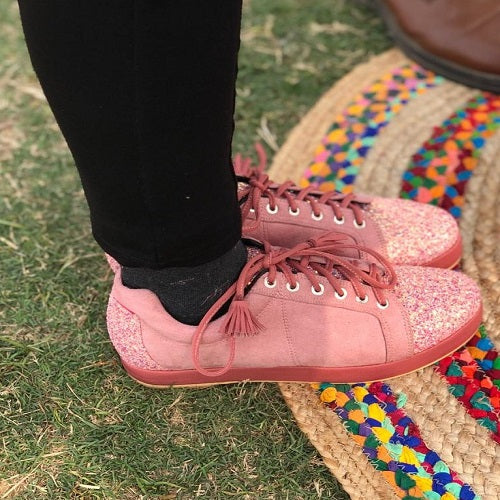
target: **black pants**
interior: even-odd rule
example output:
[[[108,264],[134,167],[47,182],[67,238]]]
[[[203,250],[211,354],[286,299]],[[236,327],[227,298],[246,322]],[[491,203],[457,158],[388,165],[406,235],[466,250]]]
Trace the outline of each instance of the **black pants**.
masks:
[[[54,114],[73,154],[89,205],[94,236],[103,249],[124,265],[157,268],[172,266],[192,266],[213,260],[233,247],[241,237],[241,222],[231,161],[231,147],[242,0],[19,0],[23,26],[32,62]]]

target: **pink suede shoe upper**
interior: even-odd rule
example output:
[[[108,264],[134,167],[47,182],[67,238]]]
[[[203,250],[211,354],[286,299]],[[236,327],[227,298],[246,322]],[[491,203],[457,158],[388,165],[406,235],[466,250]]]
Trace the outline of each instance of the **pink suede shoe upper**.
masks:
[[[360,367],[410,359],[415,353],[426,352],[477,318],[481,305],[478,287],[468,278],[458,272],[425,268],[399,267],[395,270],[400,277],[395,287],[390,266],[361,263],[354,269],[352,262],[335,255],[326,265],[323,258],[327,251],[329,239],[324,237],[316,242],[291,251],[273,249],[250,259],[237,284],[232,287],[198,327],[181,324],[170,316],[153,293],[147,290],[134,290],[123,287],[119,268],[116,274],[108,308],[108,329],[113,343],[123,361],[135,367],[148,370],[204,370],[216,367],[236,368],[303,367]],[[233,302],[229,312],[213,321],[209,321],[212,314],[233,294]],[[250,280],[253,284],[244,297],[240,293]],[[228,321],[236,309],[238,320]],[[250,316],[240,315],[239,306]]]
[[[311,237],[316,237],[326,232],[337,231],[349,236],[359,245],[371,248],[388,258],[393,264],[414,265],[449,268],[457,263],[461,255],[461,241],[458,226],[453,217],[441,208],[407,200],[372,197],[364,195],[345,195],[335,192],[323,193],[310,188],[302,189],[289,182],[280,185],[272,182],[263,171],[265,160],[262,156],[263,152],[260,147],[261,165],[256,168],[251,168],[248,160],[235,159],[235,169],[241,180],[238,187],[239,197],[242,208],[244,236],[267,241],[274,245],[291,247]]]

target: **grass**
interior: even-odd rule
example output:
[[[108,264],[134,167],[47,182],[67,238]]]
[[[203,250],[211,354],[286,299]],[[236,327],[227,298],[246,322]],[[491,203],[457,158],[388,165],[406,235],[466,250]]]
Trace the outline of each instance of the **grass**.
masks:
[[[107,338],[104,314],[111,279],[101,251],[91,238],[85,201],[72,161],[33,74],[23,42],[15,1],[0,3],[0,498],[94,499],[187,498],[348,498],[323,464],[317,452],[296,425],[275,384],[239,384],[203,390],[169,390],[158,392],[139,386],[126,377]],[[265,142],[271,155],[283,142],[287,133],[322,93],[353,66],[390,46],[380,20],[363,4],[338,0],[254,0],[246,2],[242,34],[234,151],[250,152],[255,139]]]

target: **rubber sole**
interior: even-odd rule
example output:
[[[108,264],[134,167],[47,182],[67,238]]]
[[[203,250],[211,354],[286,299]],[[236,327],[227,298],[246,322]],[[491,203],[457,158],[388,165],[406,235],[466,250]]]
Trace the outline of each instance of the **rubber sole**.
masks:
[[[122,360],[123,365],[129,376],[141,384],[156,389],[163,389],[173,387],[188,387],[199,388],[222,384],[245,382],[301,382],[305,383],[327,381],[334,383],[358,383],[370,381],[385,380],[411,373],[422,368],[430,365],[451,354],[466,343],[475,333],[481,322],[482,314],[481,307],[472,318],[457,332],[434,347],[416,354],[409,358],[387,363],[372,365],[327,368],[323,367],[291,367],[287,366],[266,368],[232,368],[223,375],[213,377],[205,376],[194,370],[147,370],[133,366]]]
[[[392,36],[397,44],[409,58],[415,61],[425,67],[449,79],[470,87],[477,88],[496,93],[500,93],[500,75],[476,70],[459,64],[436,55],[430,52],[417,43],[403,31],[398,22],[396,17],[388,7],[381,0],[377,0],[378,9],[382,16]]]
[[[457,266],[460,262],[462,257],[462,238],[460,234],[459,234],[457,239],[453,246],[445,252],[438,256],[437,258],[430,262],[425,264],[425,267],[441,268],[446,269],[452,269]]]

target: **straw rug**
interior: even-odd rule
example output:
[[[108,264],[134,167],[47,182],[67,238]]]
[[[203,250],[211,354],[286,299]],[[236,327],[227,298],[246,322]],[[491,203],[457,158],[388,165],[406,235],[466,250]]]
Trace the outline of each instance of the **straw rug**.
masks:
[[[298,423],[322,455],[326,464],[353,499],[475,499],[496,500],[500,498],[499,421],[500,397],[500,360],[494,346],[500,346],[499,304],[500,288],[500,97],[453,83],[419,67],[394,49],[356,68],[327,92],[292,132],[271,166],[271,176],[281,181],[289,177],[304,186],[313,183],[326,190],[334,187],[342,192],[366,192],[387,196],[398,196],[443,206],[459,220],[464,239],[462,270],[477,280],[482,287],[484,303],[484,324],[467,346],[435,365],[386,383],[335,385],[325,382],[317,385],[280,384],[280,388]]]

